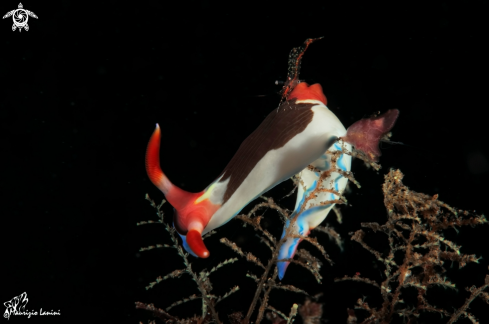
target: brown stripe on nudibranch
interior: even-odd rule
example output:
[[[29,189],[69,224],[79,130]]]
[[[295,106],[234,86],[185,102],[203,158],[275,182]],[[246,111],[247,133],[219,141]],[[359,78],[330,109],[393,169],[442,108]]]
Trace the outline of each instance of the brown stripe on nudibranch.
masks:
[[[248,136],[243,142],[236,153],[218,178],[222,177],[219,182],[223,182],[230,179],[223,197],[222,205],[230,198],[256,165],[265,155],[269,151],[281,148],[289,141],[297,135],[304,131],[313,118],[313,112],[311,108],[317,104],[311,103],[296,103],[297,99],[284,102],[278,109],[274,109],[251,135]]]

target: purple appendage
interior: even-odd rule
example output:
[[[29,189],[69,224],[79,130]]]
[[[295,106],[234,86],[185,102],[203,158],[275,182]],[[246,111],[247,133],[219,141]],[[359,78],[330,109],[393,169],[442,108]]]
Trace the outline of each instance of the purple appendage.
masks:
[[[389,132],[393,127],[399,115],[399,109],[392,109],[379,116],[363,119],[356,122],[347,129],[347,133],[343,140],[348,143],[354,146],[356,150],[364,152],[372,161],[377,162],[381,154],[379,147],[379,142],[383,136]]]

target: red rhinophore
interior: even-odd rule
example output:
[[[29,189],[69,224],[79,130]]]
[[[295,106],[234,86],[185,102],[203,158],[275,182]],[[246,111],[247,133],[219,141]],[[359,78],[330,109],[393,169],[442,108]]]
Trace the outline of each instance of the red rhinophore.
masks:
[[[305,82],[302,82],[297,84],[297,85],[292,91],[288,97],[288,100],[292,99],[297,98],[297,100],[317,100],[321,101],[325,105],[327,105],[327,99],[323,92],[321,85],[317,83],[310,86]]]
[[[396,109],[392,109],[377,117],[373,117],[361,120],[356,122],[347,129],[347,134],[343,139],[344,141],[349,143],[355,147],[355,149],[359,150],[365,153],[372,161],[377,162],[381,154],[379,147],[379,142],[382,137],[392,129],[399,115],[399,110]]]

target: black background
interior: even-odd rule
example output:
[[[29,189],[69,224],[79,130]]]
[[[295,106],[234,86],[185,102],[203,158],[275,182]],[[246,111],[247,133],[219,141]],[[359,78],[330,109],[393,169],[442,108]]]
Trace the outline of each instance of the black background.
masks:
[[[398,107],[401,113],[392,138],[407,145],[383,145],[382,168],[378,174],[356,161],[352,167],[363,188],[353,188],[347,197],[351,206],[343,207],[343,225],[330,216],[329,222],[346,240],[343,254],[331,241],[319,236],[336,265],[323,264],[323,286],[316,285],[312,275],[291,265],[283,281],[314,293],[323,292],[324,319],[331,323],[345,323],[348,309],[362,296],[374,307],[380,302],[378,291],[362,284],[334,283],[333,278],[358,273],[379,280],[383,266],[377,267],[373,256],[349,239],[348,233],[360,229],[360,222],[386,222],[381,190],[383,175],[391,168],[400,168],[406,175],[404,183],[416,191],[439,195],[440,199],[455,207],[488,213],[486,192],[489,174],[487,135],[487,1],[447,2],[443,1],[374,3],[319,2],[215,3],[209,1],[183,2],[51,2],[29,1],[22,4],[40,18],[29,18],[30,31],[11,32],[12,18],[1,20],[0,105],[2,271],[1,302],[27,291],[29,309],[61,310],[61,317],[32,317],[28,322],[146,322],[150,315],[134,308],[134,301],[150,302],[162,308],[197,291],[189,276],[173,279],[146,292],[148,282],[183,266],[172,250],[162,250],[138,253],[140,247],[169,241],[161,225],[136,226],[136,222],[156,218],[154,211],[144,199],[146,193],[159,202],[163,196],[149,181],[144,170],[144,151],[157,121],[162,129],[162,169],[175,184],[194,193],[205,188],[223,169],[241,143],[280,101],[274,81],[286,78],[288,52],[311,37],[326,37],[310,46],[303,59],[301,79],[322,85],[330,108],[346,126],[375,112]],[[479,265],[471,264],[461,270],[447,263],[450,278],[457,283],[458,292],[439,290],[430,295],[449,312],[461,306],[467,294],[463,287],[482,284],[488,271],[487,226],[446,231],[446,236],[463,246],[462,252],[484,257]],[[247,309],[255,284],[244,276],[248,270],[259,274],[258,268],[242,261],[214,274],[216,294],[221,295],[237,283],[242,289],[218,309],[223,320],[233,311]],[[264,250],[252,232],[233,220],[219,231],[250,251]],[[218,243],[218,236],[208,239],[212,257],[196,262],[195,269],[209,268],[233,254]],[[303,296],[276,291],[271,297],[271,305],[287,313],[293,302],[303,302]],[[482,321],[487,320],[487,305],[479,299],[473,303],[472,312]],[[199,311],[199,302],[193,301],[172,311],[179,316]],[[278,202],[293,186],[288,182],[270,193]],[[277,217],[270,213],[269,229],[278,236],[282,230]],[[369,233],[371,244],[381,249],[382,234]],[[2,14],[18,7],[15,1],[2,1]],[[15,315],[9,322],[16,323],[26,319]],[[165,205],[166,216],[171,220],[171,206]],[[281,201],[287,207],[293,207],[293,199]],[[439,320],[438,314],[428,320]]]

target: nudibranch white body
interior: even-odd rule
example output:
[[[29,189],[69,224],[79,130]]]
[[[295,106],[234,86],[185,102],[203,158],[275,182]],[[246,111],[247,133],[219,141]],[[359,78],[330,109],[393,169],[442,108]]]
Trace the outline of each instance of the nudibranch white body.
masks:
[[[250,202],[265,192],[296,174],[323,155],[328,148],[337,140],[337,136],[345,133],[344,128],[335,115],[325,106],[326,99],[319,84],[310,85],[301,83],[296,86],[287,99],[277,110],[273,110],[256,130],[242,143],[237,152],[220,175],[204,191],[197,193],[189,193],[172,184],[161,170],[159,162],[160,130],[158,124],[149,142],[146,155],[146,169],[150,179],[164,194],[166,198],[175,209],[174,226],[182,238],[187,252],[199,257],[208,257],[209,253],[202,240],[202,235],[226,223],[235,216]]]

